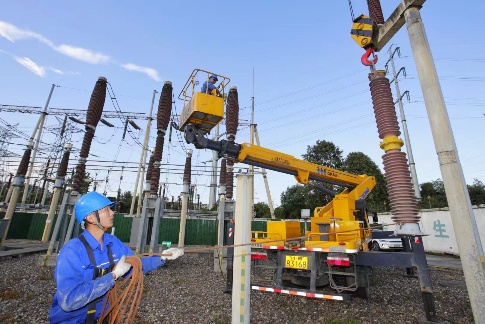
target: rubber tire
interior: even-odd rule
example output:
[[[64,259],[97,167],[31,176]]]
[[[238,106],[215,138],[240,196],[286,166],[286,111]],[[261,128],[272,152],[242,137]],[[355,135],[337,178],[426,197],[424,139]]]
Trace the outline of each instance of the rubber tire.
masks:
[[[375,241],[373,241],[372,244],[372,251],[379,251],[381,250],[379,246],[379,243]]]

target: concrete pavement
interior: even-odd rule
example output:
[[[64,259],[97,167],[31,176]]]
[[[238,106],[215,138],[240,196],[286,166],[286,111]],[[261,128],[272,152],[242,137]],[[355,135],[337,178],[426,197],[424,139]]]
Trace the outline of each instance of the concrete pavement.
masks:
[[[441,267],[455,269],[462,269],[462,264],[460,258],[457,258],[453,256],[442,255],[426,254],[426,258],[427,260],[428,266]]]

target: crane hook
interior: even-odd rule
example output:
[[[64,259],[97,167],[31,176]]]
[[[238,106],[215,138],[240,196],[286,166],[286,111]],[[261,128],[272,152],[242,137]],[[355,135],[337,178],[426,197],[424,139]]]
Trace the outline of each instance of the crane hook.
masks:
[[[377,54],[376,56],[374,50],[372,47],[368,47],[363,56],[362,54],[361,60],[362,64],[368,66],[372,66],[377,63],[378,59],[378,58]],[[369,58],[372,54],[374,56],[373,60],[369,60]]]

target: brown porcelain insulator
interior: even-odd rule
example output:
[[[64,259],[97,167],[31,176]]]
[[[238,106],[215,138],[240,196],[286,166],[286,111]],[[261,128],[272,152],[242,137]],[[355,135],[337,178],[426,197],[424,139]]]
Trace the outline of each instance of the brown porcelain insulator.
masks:
[[[158,195],[160,172],[160,162],[161,162],[163,153],[164,137],[169,124],[172,106],[172,84],[170,81],[166,81],[163,86],[160,98],[159,103],[157,114],[157,136],[156,140],[155,149],[153,153],[153,164],[154,166],[151,174],[150,183],[150,195]]]
[[[79,191],[81,188],[81,184],[84,178],[85,170],[86,169],[85,162],[81,162],[81,160],[77,165],[75,169],[75,174],[73,178],[73,182],[72,187],[73,191],[79,192]]]
[[[398,150],[388,150],[383,156],[383,161],[388,190],[393,221],[397,223],[417,223],[420,218],[418,214],[419,212],[416,199],[414,192],[409,169],[407,162],[406,154]]]
[[[384,24],[385,20],[384,19],[382,10],[380,2],[380,0],[367,0],[369,13],[371,20],[376,24]]]
[[[164,134],[159,132],[157,132],[157,136],[156,140],[155,149],[153,153],[154,158],[154,162],[160,162],[162,158],[163,149],[164,141]]]
[[[164,134],[158,134],[157,136],[155,148],[153,155],[152,153],[153,159],[153,166],[150,183],[150,194],[153,195],[157,195],[159,186],[160,172],[160,163],[162,158],[162,154],[164,142]]]
[[[232,199],[233,197],[233,192],[234,180],[233,173],[234,165],[234,161],[229,159],[228,161],[227,159],[227,171],[226,176],[227,174],[226,181],[226,198],[228,199]]]
[[[146,178],[146,182],[150,182],[151,184],[152,170],[153,172],[154,155],[152,154],[149,159],[148,165],[147,167]]]
[[[150,189],[150,195],[158,195],[159,184],[160,176],[160,162],[154,162],[153,168],[151,176]]]
[[[373,72],[369,74],[370,83],[369,84],[372,98],[379,136],[380,140],[387,136],[399,136],[400,134],[399,126],[393,100],[389,80],[382,74],[378,72]]]
[[[189,153],[186,158],[186,160],[183,177],[183,184],[185,185],[189,185],[190,187],[191,181],[191,156]]]
[[[18,176],[25,176],[27,172],[31,154],[33,148],[29,147],[27,148],[26,148],[24,152],[16,174]]]
[[[103,77],[99,77],[96,83],[91,96],[87,112],[85,132],[80,152],[80,160],[76,168],[75,174],[73,178],[73,191],[79,191],[85,175],[85,163],[90,151],[92,140],[95,134],[95,129],[101,117],[105,103],[107,79]]]
[[[96,127],[101,117],[103,111],[106,95],[106,91],[107,79],[103,77],[99,77],[96,83],[92,93],[87,112],[86,124]]]
[[[57,177],[65,177],[67,173],[68,163],[69,162],[70,150],[66,150],[63,155],[62,159],[58,167],[57,173]]]
[[[157,129],[167,130],[170,119],[171,112],[172,106],[172,94],[173,90],[171,81],[165,82],[160,96],[158,108],[157,119]]]
[[[94,137],[95,133],[94,129],[89,129],[91,128],[87,129],[84,135],[83,141],[80,152],[80,157],[84,158],[88,158],[92,141]]]
[[[227,171],[226,164],[226,159],[222,158],[224,159],[221,159],[220,179],[219,184],[225,186],[227,181],[226,178],[227,178],[226,175]]]
[[[234,141],[237,132],[238,122],[239,108],[237,87],[231,87],[228,95],[226,107],[226,125],[227,139],[230,141]]]

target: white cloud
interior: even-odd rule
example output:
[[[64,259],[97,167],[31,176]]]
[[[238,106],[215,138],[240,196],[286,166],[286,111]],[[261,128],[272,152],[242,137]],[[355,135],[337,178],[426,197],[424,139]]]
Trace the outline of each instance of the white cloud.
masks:
[[[20,29],[15,26],[0,20],[0,36],[3,37],[12,42],[24,39],[35,39],[45,44],[54,50],[64,55],[89,63],[94,64],[107,63],[111,60],[110,56],[97,52],[79,47],[64,44],[57,46],[50,40],[40,34],[27,30]]]
[[[82,61],[94,64],[104,63],[108,63],[110,61],[110,57],[107,55],[82,48],[63,44],[54,48],[57,51],[63,54]]]
[[[80,73],[78,72],[67,71],[63,71],[59,69],[53,67],[49,67],[49,69],[55,73],[62,75],[80,75]]]
[[[151,78],[156,81],[160,81],[161,80],[158,74],[158,73],[155,69],[141,66],[129,63],[127,64],[122,64],[121,66],[125,69],[131,71],[139,72],[145,74]]]
[[[11,42],[15,43],[15,41],[27,39],[34,39],[46,45],[52,49],[62,54],[78,60],[93,64],[106,64],[112,62],[112,58],[108,55],[80,47],[65,44],[57,45],[47,38],[40,34],[29,30],[19,28],[0,19],[0,37],[4,37]],[[160,81],[161,80],[156,69],[150,68],[129,63],[120,65],[127,70],[142,73],[156,81]],[[44,68],[36,64],[31,60],[27,58],[18,58],[14,56],[15,60],[34,73],[45,78],[46,72]],[[49,69],[58,74],[63,75],[69,74],[73,75],[80,74],[75,72],[67,72],[51,67]]]
[[[44,68],[43,67],[38,65],[30,59],[26,57],[21,58],[19,57],[14,57],[17,62],[35,74],[43,78],[46,76],[46,72]]]

